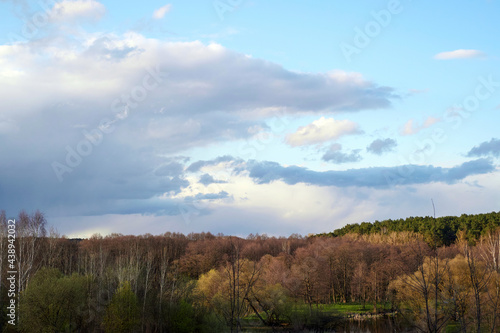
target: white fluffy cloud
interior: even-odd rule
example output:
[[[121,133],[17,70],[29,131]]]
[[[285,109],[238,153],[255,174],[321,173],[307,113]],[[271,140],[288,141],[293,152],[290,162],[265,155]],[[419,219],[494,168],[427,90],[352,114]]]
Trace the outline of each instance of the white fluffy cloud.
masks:
[[[294,133],[287,135],[286,142],[293,147],[322,143],[339,138],[346,135],[360,133],[359,126],[357,123],[346,119],[344,120],[338,120],[331,118],[322,117],[305,126],[299,127]]]
[[[105,6],[99,2],[94,0],[62,0],[64,1],[57,2],[52,9],[50,17],[51,16],[52,20],[57,21],[73,21],[78,19],[83,18],[94,20],[98,20],[105,14],[106,10]]]
[[[443,52],[439,53],[434,56],[435,59],[442,60],[459,59],[480,58],[485,57],[485,53],[481,51],[472,49],[456,49],[458,50]]]
[[[156,19],[162,19],[171,9],[171,4],[167,4],[157,9],[153,12],[153,18]]]

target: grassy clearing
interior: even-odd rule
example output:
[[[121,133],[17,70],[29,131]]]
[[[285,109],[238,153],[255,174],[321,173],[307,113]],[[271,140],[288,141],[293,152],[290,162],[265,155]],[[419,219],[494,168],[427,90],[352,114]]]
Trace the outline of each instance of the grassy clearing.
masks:
[[[373,304],[366,304],[364,305],[360,303],[340,303],[336,304],[322,304],[318,306],[319,310],[329,312],[337,312],[341,314],[352,313],[360,313],[373,312]]]
[[[330,312],[336,312],[340,314],[355,313],[371,313],[374,311],[374,307],[372,303],[337,303],[335,304],[322,304],[318,305],[317,309],[321,311]],[[377,307],[378,311],[385,309],[390,309],[390,303],[378,303]],[[316,306],[312,307],[316,309]]]
[[[338,303],[334,304],[321,304],[312,306],[312,312],[318,312],[328,314],[334,314],[340,316],[345,316],[348,314],[352,314],[357,313],[361,314],[368,313],[372,313],[374,308],[373,304],[364,303]],[[290,309],[292,313],[298,314],[302,314],[307,315],[310,311],[309,304],[294,304],[292,308]],[[260,321],[255,314],[251,314],[243,319],[246,323],[259,323]],[[379,311],[384,308],[387,309],[391,306],[388,302],[387,304],[380,303],[377,306]],[[265,313],[260,314],[265,318]]]

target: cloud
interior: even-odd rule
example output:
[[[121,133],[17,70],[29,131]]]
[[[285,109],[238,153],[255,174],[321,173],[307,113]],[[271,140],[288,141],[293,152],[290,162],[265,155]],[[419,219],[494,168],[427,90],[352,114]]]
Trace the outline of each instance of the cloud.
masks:
[[[388,152],[393,151],[396,146],[397,148],[397,142],[392,139],[389,138],[385,139],[377,139],[372,142],[367,148],[367,151],[377,155],[381,155],[384,153]]]
[[[219,184],[227,183],[227,181],[219,180],[214,179],[214,177],[208,174],[204,174],[200,177],[199,182],[200,183],[206,186],[214,183]]]
[[[355,150],[349,153],[345,153],[341,151],[342,147],[340,144],[336,143],[331,145],[327,152],[322,156],[322,160],[333,163],[338,164],[356,162],[360,161],[362,159],[358,152],[361,150]]]
[[[146,152],[132,151],[128,148],[109,141],[102,144],[111,147],[111,151],[104,149],[97,149],[90,155],[61,182],[54,178],[54,172],[51,167],[54,156],[45,156],[32,154],[16,159],[21,167],[14,168],[4,161],[0,165],[2,176],[0,180],[0,197],[3,204],[12,211],[40,209],[51,216],[67,216],[113,214],[154,214],[179,215],[178,205],[180,201],[171,197],[191,184],[183,175],[176,175],[179,171],[177,166],[173,165],[155,170],[156,165],[165,165],[164,159],[153,156]],[[28,168],[35,160],[37,166]]]
[[[434,56],[435,59],[443,60],[456,59],[463,59],[480,58],[484,58],[486,55],[482,52],[478,50],[470,49],[460,49],[452,51],[444,52],[439,53]]]
[[[496,157],[500,157],[500,139],[493,138],[489,141],[487,141],[482,143],[478,146],[473,147],[468,153],[467,156],[469,157],[492,156]]]
[[[173,161],[174,162],[169,162],[163,165],[162,165],[155,170],[155,175],[159,176],[176,177],[177,177],[183,174],[184,168],[183,164]]]
[[[117,40],[110,35],[106,36],[99,37],[92,41],[88,47],[82,55],[82,56],[90,58],[97,58],[102,61],[110,60],[115,61],[120,61],[137,53],[142,52],[136,47],[130,46]]]
[[[212,160],[202,160],[192,163],[186,170],[186,171],[191,172],[196,172],[200,170],[202,168],[208,166],[213,166],[222,163],[235,161],[235,158],[229,155],[223,155],[225,156],[220,156]]]
[[[216,44],[205,45],[200,42],[166,42],[147,38],[135,33],[129,33],[123,36],[82,34],[82,40],[48,40],[47,44],[6,46],[0,56],[5,68],[19,68],[18,80],[9,82],[6,103],[15,105],[17,110],[40,110],[42,106],[59,104],[71,100],[72,105],[65,106],[81,108],[77,115],[69,109],[67,113],[77,117],[83,114],[83,109],[94,109],[106,114],[126,106],[123,96],[130,95],[134,87],[141,84],[148,71],[157,72],[162,75],[161,85],[147,92],[147,103],[140,103],[134,112],[164,110],[156,115],[158,122],[166,118],[175,130],[179,122],[186,123],[189,119],[225,130],[239,124],[255,126],[263,123],[255,120],[256,110],[275,109],[285,110],[287,114],[332,111],[353,111],[388,107],[396,96],[391,88],[379,86],[362,78],[359,74],[339,72],[327,73],[295,73],[273,63],[234,52]],[[20,101],[19,94],[23,86],[38,91],[28,100]],[[241,131],[237,128],[233,133],[236,138],[241,137]],[[50,85],[43,83],[50,76]],[[120,101],[109,107],[116,98]],[[210,135],[212,139],[217,139],[217,135]],[[121,73],[119,79],[115,73]]]
[[[258,184],[266,184],[278,180],[291,184],[303,183],[318,186],[355,187],[387,188],[393,185],[406,185],[425,184],[437,182],[452,184],[457,182],[469,176],[488,173],[495,171],[495,167],[488,159],[479,159],[473,161],[467,162],[452,168],[446,168],[430,166],[409,165],[405,165],[397,167],[378,167],[344,170],[346,171],[329,171],[319,172],[296,166],[283,167],[279,163],[273,162],[250,162],[248,165],[249,176],[255,180]]]
[[[230,196],[228,192],[224,191],[220,191],[219,193],[205,193],[207,194],[199,193],[197,194],[193,197],[185,197],[185,201],[188,202],[196,201],[201,200],[214,200],[230,198]]]
[[[185,202],[175,209],[184,211],[182,215],[112,214],[97,216],[69,217],[49,217],[49,223],[57,227],[59,232],[74,237],[90,236],[97,231],[103,234],[115,232],[126,234],[144,234],[146,230],[152,234],[162,234],[166,231],[185,233],[209,231],[215,234],[222,231],[226,234],[245,236],[251,233],[265,233],[269,235],[284,236],[294,233],[305,235],[311,233],[328,232],[352,222],[383,220],[388,218],[397,219],[403,216],[423,216],[433,214],[429,198],[434,198],[437,216],[447,216],[482,213],[492,210],[499,198],[498,192],[499,178],[494,175],[474,176],[473,181],[478,180],[480,184],[491,183],[493,185],[482,189],[466,184],[466,181],[451,185],[445,185],[438,183],[408,186],[397,186],[385,189],[365,188],[344,188],[313,186],[302,184],[289,185],[283,182],[274,182],[267,184],[256,184],[246,177],[235,179],[226,190],[233,197],[220,200],[202,200],[200,204],[211,208],[210,214],[204,214],[193,204]]]
[[[246,56],[217,45],[198,42],[169,42],[131,33],[119,35],[82,32],[78,37],[61,35],[54,39],[32,40],[21,43],[0,45],[0,81],[3,112],[0,121],[0,164],[0,202],[11,211],[41,209],[51,216],[86,216],[104,214],[128,214],[179,215],[184,196],[196,196],[195,186],[203,187],[197,176],[189,173],[202,171],[224,180],[203,167],[227,167],[235,167],[242,162],[232,157],[221,158],[215,162],[199,161],[190,165],[184,160],[173,160],[169,157],[183,154],[188,150],[233,141],[252,138],[256,133],[250,129],[269,127],[264,123],[270,116],[268,110],[284,110],[280,117],[296,114],[328,112],[348,112],[389,107],[395,96],[392,89],[366,80],[359,74],[342,72],[320,73],[296,73],[271,62]],[[68,19],[98,17],[104,13],[100,4],[92,1],[80,6],[72,2],[60,2],[56,9]],[[61,182],[54,171],[54,161],[67,167]],[[111,129],[105,133],[101,131],[100,122],[111,122]],[[6,74],[4,69],[15,70],[15,77]],[[73,155],[80,150],[78,158]]]
[[[286,142],[290,145],[294,147],[306,145],[317,144],[340,138],[342,136],[360,133],[359,126],[358,124],[349,120],[337,120],[330,118],[321,117],[320,119],[314,121],[310,124],[298,128],[296,132],[287,135]]]
[[[11,119],[1,119],[0,117],[0,136],[3,134],[9,134],[17,132],[19,130],[19,126],[16,123],[16,122]]]
[[[167,4],[155,10],[152,17],[155,19],[161,19],[170,11],[172,6],[171,4]]]
[[[434,124],[441,121],[441,119],[430,116],[424,121],[424,122],[421,126],[414,124],[414,119],[411,119],[406,123],[401,131],[401,135],[405,136],[408,135],[412,135],[416,134],[422,130],[428,128]]]
[[[74,21],[82,18],[94,20],[99,20],[105,14],[106,10],[105,6],[99,2],[94,0],[77,0],[73,1],[69,0],[63,0],[55,4],[50,14],[52,20],[57,21]]]

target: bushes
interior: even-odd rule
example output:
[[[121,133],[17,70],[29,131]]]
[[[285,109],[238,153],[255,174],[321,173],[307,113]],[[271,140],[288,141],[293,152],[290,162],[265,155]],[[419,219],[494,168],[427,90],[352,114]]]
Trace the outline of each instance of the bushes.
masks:
[[[87,294],[86,289],[87,279],[77,274],[69,276],[64,276],[58,269],[43,268],[38,271],[30,282],[27,288],[21,295],[21,300],[19,314],[21,330],[25,332],[73,332],[82,326],[83,316],[83,311]]]
[[[106,332],[114,332],[118,333],[123,332],[134,332],[140,323],[140,313],[136,296],[131,289],[130,282],[125,282],[115,293],[107,309],[103,324]]]

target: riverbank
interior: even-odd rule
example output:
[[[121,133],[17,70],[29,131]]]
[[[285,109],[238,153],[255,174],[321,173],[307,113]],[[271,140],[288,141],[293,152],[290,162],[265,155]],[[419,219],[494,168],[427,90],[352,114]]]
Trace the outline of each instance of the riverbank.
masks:
[[[338,303],[336,304],[320,304],[311,306],[304,304],[294,304],[281,318],[279,324],[277,323],[272,327],[264,325],[260,319],[255,315],[248,316],[242,320],[244,328],[243,332],[378,332],[385,332],[378,327],[387,327],[391,326],[397,313],[390,310],[390,304],[378,304],[377,307],[378,312],[374,312],[374,308],[373,304],[352,303]]]

